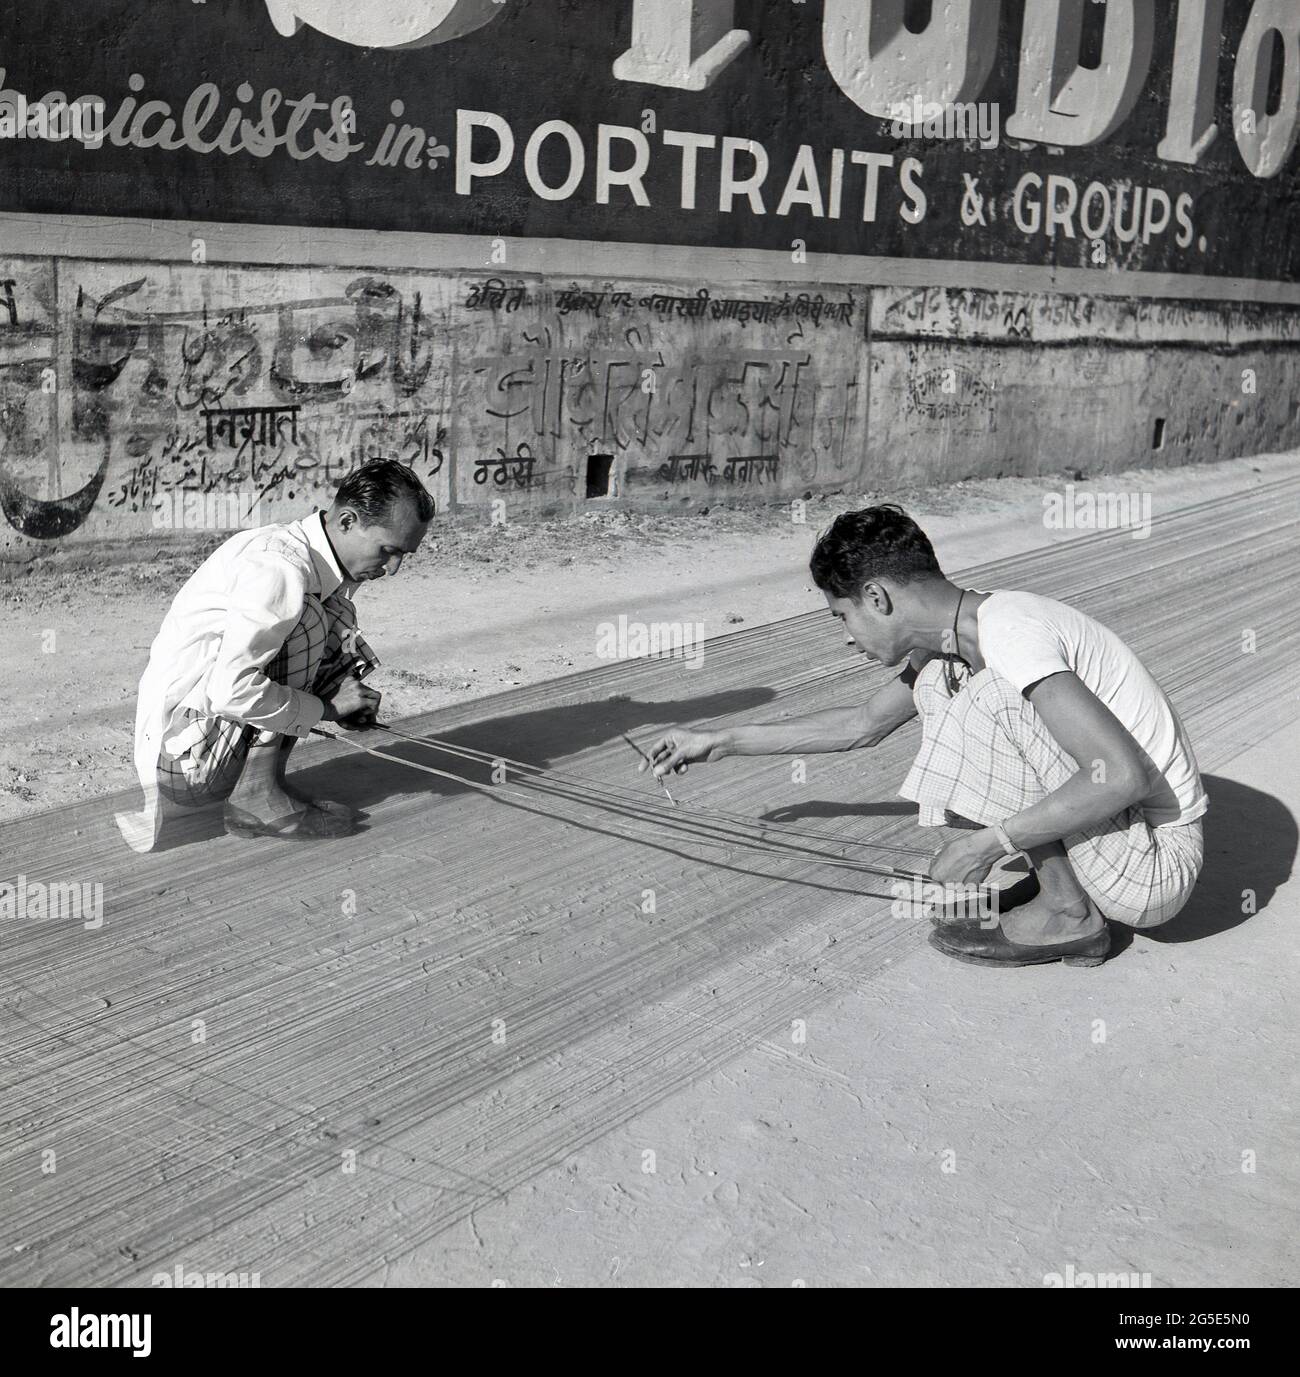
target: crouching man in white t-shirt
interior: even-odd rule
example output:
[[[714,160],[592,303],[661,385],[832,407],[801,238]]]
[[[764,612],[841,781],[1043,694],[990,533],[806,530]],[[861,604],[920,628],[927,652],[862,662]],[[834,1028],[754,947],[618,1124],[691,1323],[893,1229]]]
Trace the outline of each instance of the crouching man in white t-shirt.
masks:
[[[1204,860],[1200,818],[1208,805],[1191,746],[1175,710],[1146,667],[1115,633],[1064,603],[1025,592],[963,590],[943,576],[928,538],[899,507],[886,505],[840,515],[813,550],[811,574],[860,652],[903,671],[861,707],[832,709],[788,722],[701,732],[672,729],[648,753],[656,775],[729,756],[845,751],[874,745],[919,713],[923,743],[900,793],[918,804],[922,826],[967,821],[978,824],[941,849],[930,868],[935,881],[980,885],[1000,858],[1024,852],[1038,880],[1037,896],[991,923],[936,915],[931,943],[948,955],[979,963],[1021,965],[1064,959],[1071,964],[1098,965],[1110,951],[1107,919],[1144,929],[1166,923],[1184,908]]]

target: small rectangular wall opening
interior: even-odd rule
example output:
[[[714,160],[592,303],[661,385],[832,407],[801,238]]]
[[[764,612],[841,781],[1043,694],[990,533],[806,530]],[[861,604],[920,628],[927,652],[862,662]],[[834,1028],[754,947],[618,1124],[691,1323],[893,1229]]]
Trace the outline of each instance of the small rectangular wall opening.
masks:
[[[610,486],[613,456],[606,454],[595,454],[587,456],[586,467],[586,486],[585,495],[586,499],[601,498],[610,496]]]
[[[1165,418],[1156,418],[1154,424],[1152,440],[1152,450],[1159,450],[1163,448],[1165,433]]]

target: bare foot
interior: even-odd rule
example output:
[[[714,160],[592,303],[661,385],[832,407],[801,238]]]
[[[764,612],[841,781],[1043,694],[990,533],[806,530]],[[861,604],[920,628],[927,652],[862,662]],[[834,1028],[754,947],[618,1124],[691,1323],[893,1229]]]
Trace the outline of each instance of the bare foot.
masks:
[[[292,796],[276,785],[268,785],[256,790],[237,788],[231,794],[228,802],[264,823],[278,822],[303,812],[305,802]]]
[[[363,815],[360,811],[340,801],[321,798],[310,795],[285,781],[281,781],[280,786],[284,793],[299,805],[313,806],[323,811],[344,817],[356,819]]]
[[[291,736],[282,736],[278,743],[275,770],[275,783],[278,788],[301,807],[313,807],[337,817],[358,821],[364,816],[362,812],[342,802],[315,797],[289,783],[286,778],[288,759],[298,739]]]
[[[1045,945],[1092,936],[1105,929],[1105,920],[1093,902],[1085,895],[1076,899],[1065,899],[1058,895],[1042,892],[1038,897],[1002,917],[1002,931],[1010,941],[1024,945]]]

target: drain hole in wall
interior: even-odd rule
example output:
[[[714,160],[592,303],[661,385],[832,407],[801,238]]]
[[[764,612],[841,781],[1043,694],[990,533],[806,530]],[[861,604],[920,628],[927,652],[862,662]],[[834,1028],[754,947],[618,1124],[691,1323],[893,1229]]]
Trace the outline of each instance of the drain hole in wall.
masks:
[[[587,457],[586,478],[586,490],[585,495],[587,499],[606,497],[610,495],[610,483],[613,455],[594,454]]]
[[[1152,450],[1158,450],[1163,448],[1165,432],[1165,418],[1155,418],[1152,442]]]

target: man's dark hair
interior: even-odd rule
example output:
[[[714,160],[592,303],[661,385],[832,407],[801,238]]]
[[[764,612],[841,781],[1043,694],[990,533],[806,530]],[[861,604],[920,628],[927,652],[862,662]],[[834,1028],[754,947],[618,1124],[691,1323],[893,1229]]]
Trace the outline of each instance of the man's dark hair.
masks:
[[[365,525],[385,524],[391,520],[398,502],[411,502],[419,521],[427,522],[435,515],[436,507],[435,500],[412,469],[396,460],[380,458],[368,461],[347,475],[340,484],[335,495],[335,504],[355,509]]]
[[[927,576],[943,576],[929,538],[901,508],[890,503],[841,514],[818,540],[809,563],[812,576],[819,590],[841,598],[859,598],[862,586],[875,579],[886,578],[902,584]]]

